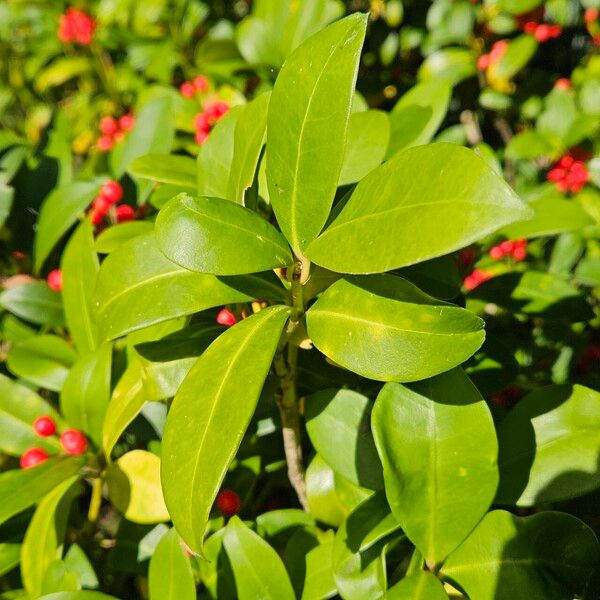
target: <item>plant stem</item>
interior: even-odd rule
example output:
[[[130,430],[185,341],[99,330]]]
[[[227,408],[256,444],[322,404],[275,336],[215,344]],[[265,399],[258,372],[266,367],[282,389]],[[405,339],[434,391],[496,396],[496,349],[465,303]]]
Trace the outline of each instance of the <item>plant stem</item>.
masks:
[[[93,479],[92,486],[92,491],[88,513],[88,517],[89,521],[94,522],[97,520],[102,500],[102,477],[97,477]]]
[[[298,346],[289,341],[292,334],[300,322],[304,310],[303,291],[302,287],[303,273],[306,264],[298,260],[294,265],[291,281],[292,285],[291,291],[293,311],[281,345],[274,358],[274,365],[275,371],[280,380],[280,393],[277,399],[281,420],[284,449],[288,470],[288,477],[297,494],[300,503],[304,509],[308,510],[304,477],[304,468],[301,441],[300,419],[296,385],[296,369],[298,353]],[[284,350],[287,341],[287,357],[285,357]]]

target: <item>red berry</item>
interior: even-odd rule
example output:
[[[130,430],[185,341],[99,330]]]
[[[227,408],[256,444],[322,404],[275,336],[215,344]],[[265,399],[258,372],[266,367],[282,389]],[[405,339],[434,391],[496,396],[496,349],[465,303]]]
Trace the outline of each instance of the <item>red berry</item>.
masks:
[[[111,116],[105,116],[100,120],[99,125],[99,129],[102,134],[106,136],[111,136],[115,134],[118,130],[119,126],[115,118]]]
[[[523,261],[527,256],[527,249],[524,247],[517,247],[512,251],[512,256],[515,261]]]
[[[562,26],[558,25],[552,25],[550,26],[549,27],[548,34],[549,38],[555,38],[559,37],[562,33]]]
[[[98,225],[102,222],[105,217],[107,213],[107,210],[102,209],[98,208],[93,208],[90,212],[90,217],[91,221],[94,225]]]
[[[534,34],[538,26],[538,24],[534,21],[529,21],[525,23],[523,27],[523,31],[530,34]]]
[[[202,112],[195,115],[194,120],[194,125],[195,129],[201,131],[206,130],[210,130],[211,126],[208,116]]]
[[[230,516],[236,514],[240,508],[241,502],[239,495],[231,490],[224,490],[218,494],[216,501],[217,508],[226,516]]]
[[[44,450],[38,447],[34,447],[25,451],[20,458],[20,465],[22,469],[27,469],[35,466],[45,461],[49,458],[49,454]]]
[[[209,86],[209,82],[207,78],[203,75],[199,75],[193,79],[193,85],[196,90],[201,93],[206,92]]]
[[[115,133],[113,137],[114,142],[117,143],[121,142],[125,137],[125,135],[123,131],[119,131]]]
[[[495,260],[499,260],[503,258],[504,254],[502,250],[499,245],[492,247],[489,252],[489,256],[493,259]]]
[[[135,123],[135,119],[132,113],[128,113],[123,115],[119,118],[118,124],[121,130],[125,131],[129,131],[134,128]]]
[[[121,200],[123,196],[123,190],[121,186],[118,182],[113,180],[108,180],[102,187],[100,191],[100,197],[104,198],[108,202],[111,204],[115,204]]]
[[[219,311],[216,319],[217,323],[226,326],[232,326],[236,324],[237,320],[235,316],[232,312],[225,308],[224,308]]]
[[[502,57],[508,49],[508,40],[500,40],[494,43],[489,54],[490,63],[497,63]]]
[[[114,144],[112,137],[104,135],[97,139],[96,145],[99,151],[104,152],[111,150]]]
[[[596,8],[587,8],[584,13],[584,18],[585,22],[589,23],[598,20],[600,13],[600,9]]]
[[[534,35],[535,39],[539,42],[545,42],[552,37],[551,31],[551,27],[546,24],[539,24],[535,30]]]
[[[74,429],[64,430],[60,437],[60,441],[63,449],[66,453],[73,455],[78,455],[82,454],[86,451],[88,444],[86,437],[79,431]]]
[[[55,291],[61,291],[62,287],[62,273],[60,269],[55,269],[50,271],[47,277],[47,283],[50,288]]]
[[[124,204],[116,207],[116,216],[117,222],[121,222],[130,221],[135,218],[135,212],[133,208],[128,205]]]
[[[198,145],[201,145],[205,143],[208,137],[208,132],[204,131],[197,131],[195,135],[195,140]]]
[[[40,416],[35,420],[33,424],[33,428],[38,435],[45,437],[52,436],[56,431],[56,424],[54,420],[49,416]]]
[[[511,253],[514,248],[514,243],[508,240],[503,242],[499,245],[501,250],[505,254]]]
[[[93,200],[92,205],[93,209],[102,212],[106,213],[109,209],[111,205],[107,199],[102,196],[98,196]]]
[[[573,88],[570,79],[568,78],[560,78],[555,82],[554,87],[561,90],[567,91]]]
[[[179,89],[181,94],[186,97],[188,98],[192,98],[194,97],[196,93],[196,89],[192,83],[187,81],[183,83],[182,83]]]
[[[490,58],[488,54],[484,54],[480,56],[479,56],[477,60],[476,66],[478,70],[483,71],[487,69],[489,67],[490,63]]]

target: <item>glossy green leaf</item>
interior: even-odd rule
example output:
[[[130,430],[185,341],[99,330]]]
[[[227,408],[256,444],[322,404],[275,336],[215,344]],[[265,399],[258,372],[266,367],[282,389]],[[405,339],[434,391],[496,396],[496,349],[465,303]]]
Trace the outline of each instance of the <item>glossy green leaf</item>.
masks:
[[[0,451],[14,456],[19,456],[27,449],[36,446],[40,447],[49,452],[56,452],[61,448],[56,437],[42,438],[34,432],[32,425],[36,418],[47,415],[51,417],[60,424],[61,419],[52,406],[33,391],[4,375],[0,375]]]
[[[343,163],[347,127],[359,60],[366,27],[366,15],[356,13],[335,23],[305,41],[289,56],[279,74],[272,92],[268,118],[266,169],[270,198],[280,226],[295,252],[299,253],[319,232],[325,223],[332,204]]]
[[[365,377],[383,381],[415,381],[446,371],[466,360],[480,347],[484,339],[483,322],[474,314],[428,296],[406,280],[392,275],[382,275],[377,277],[357,277],[340,280],[331,286],[308,311],[306,316],[309,336],[318,349],[337,363]]]
[[[354,391],[329,389],[318,392],[308,397],[305,406],[306,429],[314,448],[327,463],[339,474],[355,484],[371,489],[383,489],[382,469],[370,430],[370,418],[372,403],[368,398]]]
[[[598,470],[598,457],[600,453],[600,396],[598,392],[580,385],[562,385],[541,388],[530,393],[517,404],[501,422],[498,429],[500,481],[496,503],[525,506],[561,501],[583,495],[600,487],[600,474]]]
[[[441,582],[431,573],[425,571],[421,571],[407,576],[387,591],[386,600],[448,600],[448,597]]]
[[[126,453],[109,466],[106,477],[109,497],[114,506],[124,514],[127,519],[136,523],[150,523],[165,522],[169,520],[169,515],[164,501],[160,483],[160,458],[151,452],[137,449]]]
[[[20,556],[21,544],[17,543],[0,543],[0,576],[2,576],[14,569],[20,563]]]
[[[538,47],[538,43],[533,35],[524,34],[512,40],[508,43],[507,50],[498,61],[490,65],[487,76],[491,79],[510,79],[520,71],[529,61],[535,53]]]
[[[244,107],[237,121],[234,136],[234,149],[229,178],[227,195],[223,197],[243,205],[245,192],[252,184],[262,148],[265,142],[268,106],[271,93],[263,93]]]
[[[575,594],[580,594],[600,559],[600,549],[595,535],[583,522],[565,513],[545,512],[524,518],[517,517],[507,512],[498,510],[488,514],[469,537],[448,559],[442,569],[442,575],[459,585],[470,597],[479,600],[514,600],[516,589],[523,598],[538,598],[546,600],[571,600]]]
[[[106,411],[103,425],[102,440],[102,447],[106,456],[110,459],[111,452],[121,435],[141,410],[146,400],[143,383],[141,365],[139,361],[131,361],[114,390]]]
[[[78,473],[82,464],[81,457],[62,457],[51,458],[36,467],[24,470],[9,470],[0,474],[0,496],[3,500],[0,504],[0,523],[4,523],[8,519],[39,502],[43,497],[65,480]]]
[[[27,529],[21,551],[21,575],[25,588],[32,597],[39,597],[42,593],[46,572],[51,564],[61,557],[70,505],[76,495],[80,490],[76,484],[78,480],[78,476],[72,476],[53,489],[39,504]]]
[[[163,437],[161,474],[166,503],[175,526],[188,545],[197,552],[202,550],[203,538],[211,507],[230,463],[236,452],[253,413],[283,328],[290,310],[283,306],[274,306],[263,310],[226,331],[205,352],[190,371],[176,395],[167,419]],[[189,499],[184,503],[180,502],[182,497]],[[227,437],[223,437],[223,431],[228,431]]]
[[[382,163],[386,154],[390,137],[390,124],[387,114],[378,110],[370,110],[351,114],[348,123],[347,142],[338,185],[345,185],[357,182]]]
[[[42,596],[39,600],[120,600],[112,596],[110,596],[99,592],[86,590],[76,591],[57,592]]]
[[[463,80],[476,75],[476,66],[473,51],[462,48],[451,47],[435,51],[427,57],[418,70],[418,78],[422,81],[429,81],[439,79],[443,79],[452,85],[456,85]]]
[[[393,513],[405,532],[430,565],[439,564],[465,539],[489,508],[494,498],[499,479],[497,464],[498,447],[492,417],[486,403],[475,387],[461,369],[455,369],[436,377],[413,385],[409,388],[398,384],[386,384],[377,398],[372,415],[372,427],[376,445],[382,461],[386,494]]]
[[[293,260],[286,240],[270,223],[251,210],[229,201],[216,198],[195,198],[182,194],[168,202],[159,214],[156,223],[156,237],[159,247],[169,260],[189,270],[219,275],[238,275],[263,271],[292,264]]]
[[[451,85],[443,78],[418,84],[412,88],[397,102],[389,116],[391,131],[387,156],[391,156],[403,149],[424,144],[430,142],[440,126],[446,114],[451,97]]]
[[[198,195],[210,197],[227,198],[229,189],[229,181],[234,154],[236,124],[243,111],[243,107],[232,107],[211,131],[210,135],[200,149],[197,160],[197,183]]]
[[[131,164],[128,170],[132,175],[143,179],[147,179],[155,182],[172,184],[191,189],[191,193],[195,192],[197,185],[197,167],[194,160],[185,156],[162,154],[148,154],[137,157]]]
[[[333,576],[332,563],[333,537],[333,531],[330,530],[323,536],[320,543],[306,553],[302,566],[305,572],[299,597],[303,600],[314,600],[331,597],[335,596],[337,590]]]
[[[104,420],[111,393],[112,343],[105,343],[94,352],[86,355],[75,363],[69,372],[61,391],[60,402],[61,410],[70,425],[86,433],[96,445],[100,447]]]
[[[108,254],[117,249],[120,245],[129,241],[134,238],[142,235],[151,233],[154,229],[154,223],[150,221],[132,221],[115,225],[106,229],[96,238],[95,247],[96,252],[103,254]]]
[[[79,583],[83,587],[91,589],[96,589],[99,585],[98,578],[90,561],[82,549],[76,542],[70,545],[64,559],[64,563],[69,572],[76,575]]]
[[[295,597],[290,580],[283,563],[274,549],[265,541],[247,527],[238,517],[234,516],[228,523],[223,540],[223,545],[229,559],[236,583],[239,600],[251,600],[257,598],[268,600],[294,600]]]
[[[12,373],[37,385],[55,391],[60,391],[68,374],[69,369],[77,359],[77,355],[74,349],[63,339],[53,335],[39,335],[28,339],[14,346],[9,353],[7,360],[7,366]]]
[[[340,213],[316,240],[311,243],[306,250],[307,256],[319,265],[334,271],[349,273],[373,273],[386,271],[419,262],[457,250],[510,223],[531,217],[534,211],[521,202],[504,180],[471,150],[450,144],[439,143],[401,151],[361,181]]]
[[[53,327],[64,325],[64,316],[60,293],[51,290],[45,282],[38,281],[7,288],[0,295],[0,306],[21,318],[34,323]]]
[[[99,328],[104,339],[112,339],[142,328],[177,317],[190,314],[223,304],[248,301],[255,298],[273,298],[277,288],[256,274],[237,278],[218,278],[212,275],[196,273],[183,268],[168,260],[158,248],[152,235],[138,237],[124,244],[108,256],[101,266],[96,291]],[[280,286],[281,291],[285,297],[285,289]]]
[[[196,600],[196,588],[189,558],[186,555],[177,532],[173,527],[160,541],[150,561],[149,572],[149,594],[150,600]]]
[[[44,262],[56,244],[83,213],[92,201],[98,192],[102,182],[99,180],[90,182],[76,181],[54,189],[46,198],[42,205],[37,225],[34,247],[34,271],[39,272]]]
[[[83,354],[93,351],[97,346],[97,335],[93,301],[93,295],[99,266],[99,262],[94,247],[94,237],[93,226],[89,220],[85,219],[71,238],[63,255],[61,266],[63,281],[62,295],[67,325],[78,350]]]

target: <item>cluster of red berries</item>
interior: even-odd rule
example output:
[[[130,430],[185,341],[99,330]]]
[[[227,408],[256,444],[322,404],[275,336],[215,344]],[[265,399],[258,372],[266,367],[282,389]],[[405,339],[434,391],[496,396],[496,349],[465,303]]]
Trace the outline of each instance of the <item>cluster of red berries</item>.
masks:
[[[232,312],[225,308],[223,308],[218,312],[216,319],[217,323],[224,326],[231,327],[237,323],[237,318]]]
[[[123,198],[123,187],[116,181],[110,180],[103,184],[98,195],[92,202],[92,208],[89,214],[91,220],[94,225],[99,225],[114,207],[114,217],[117,223],[133,220],[135,217],[135,211],[130,205],[124,204],[114,206]]]
[[[81,455],[87,450],[88,444],[86,437],[80,431],[73,429],[66,429],[60,436],[60,444],[65,453],[72,455]],[[32,447],[24,452],[20,459],[20,464],[21,468],[25,469],[33,467],[47,460],[50,456],[44,449],[37,447]],[[47,437],[55,435],[57,429],[55,421],[49,416],[40,416],[33,422],[33,430],[41,437]]]
[[[523,261],[527,255],[527,240],[523,238],[513,241],[508,240],[494,246],[489,251],[489,256],[495,260],[500,260],[509,255],[514,261]]]
[[[111,116],[106,116],[101,119],[99,123],[99,130],[101,135],[98,139],[96,144],[98,149],[102,152],[106,152],[112,149],[115,144],[123,140],[126,132],[131,130],[135,124],[135,117],[130,113],[121,116],[118,120]]]
[[[493,403],[510,409],[513,406],[522,398],[523,394],[522,390],[515,385],[511,385],[496,393],[490,396],[489,401]]]
[[[466,290],[470,291],[474,289],[484,282],[492,278],[493,276],[492,274],[486,271],[479,269],[474,269],[463,281],[463,285]]]
[[[188,98],[193,98],[198,93],[204,94],[209,88],[209,82],[207,78],[203,75],[199,75],[191,81],[186,81],[180,85],[179,90],[182,95]]]
[[[196,143],[202,145],[208,137],[214,125],[226,114],[229,109],[228,103],[222,101],[218,101],[208,106],[203,112],[194,115],[194,126],[196,131],[195,138]]]
[[[478,57],[476,66],[478,70],[482,71],[499,62],[507,51],[508,47],[508,40],[499,40],[493,44],[492,48],[488,54],[484,54]]]
[[[239,495],[233,491],[229,490],[223,490],[218,495],[216,499],[216,507],[226,516],[231,516],[237,513],[241,505],[241,501]]]
[[[554,24],[539,23],[535,21],[526,21],[523,26],[523,31],[534,36],[534,37],[539,43],[543,43],[552,39],[559,37],[562,33],[562,28],[560,25]]]
[[[73,43],[86,46],[92,42],[94,31],[96,27],[96,21],[84,12],[73,8],[68,8],[64,14],[60,16],[59,22],[58,37],[62,43]]]
[[[586,167],[585,163],[589,158],[588,154],[577,149],[572,149],[568,154],[560,158],[546,176],[547,180],[554,183],[557,190],[564,192],[576,193],[580,191],[590,179],[589,173]]]

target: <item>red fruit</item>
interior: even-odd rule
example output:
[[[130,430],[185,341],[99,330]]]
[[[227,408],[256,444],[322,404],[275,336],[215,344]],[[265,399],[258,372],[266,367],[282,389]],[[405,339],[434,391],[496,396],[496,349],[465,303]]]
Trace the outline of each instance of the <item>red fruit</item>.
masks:
[[[89,45],[93,38],[93,33],[96,26],[96,22],[90,16],[83,12],[73,8],[69,8],[60,18],[59,23],[58,38],[62,43],[73,42],[82,45]]]
[[[476,65],[478,70],[483,71],[487,69],[489,67],[490,63],[490,58],[488,54],[484,54],[478,57]]]
[[[236,514],[240,508],[241,502],[240,498],[237,493],[230,490],[224,490],[218,494],[216,501],[217,508],[226,516],[230,516]]]
[[[205,108],[205,112],[210,120],[213,122],[220,119],[223,115],[227,113],[229,109],[229,103],[222,101],[218,101],[213,104]]]
[[[511,241],[507,240],[507,241],[502,242],[499,246],[503,253],[506,254],[511,253],[514,247],[514,243]]]
[[[135,118],[132,113],[128,113],[123,115],[119,118],[118,124],[121,130],[126,131],[133,129],[135,122]]]
[[[523,27],[523,31],[530,34],[534,34],[539,24],[534,21],[529,21],[525,23]]]
[[[494,43],[489,54],[490,63],[497,63],[502,57],[508,49],[508,40],[500,40]]]
[[[587,8],[584,13],[584,18],[585,22],[589,23],[598,20],[598,19],[600,15],[600,9],[596,8]]]
[[[182,83],[179,89],[181,94],[184,96],[188,98],[192,98],[194,97],[196,93],[196,89],[192,83],[187,81],[183,83]]]
[[[107,213],[107,210],[102,209],[98,208],[94,208],[89,212],[91,221],[94,225],[98,225],[102,222],[105,217]]]
[[[568,90],[572,89],[572,85],[570,79],[566,78],[560,78],[555,82],[554,87],[557,89],[568,91]]]
[[[499,245],[492,247],[489,252],[489,256],[494,260],[498,260],[502,259],[505,253],[504,253]]]
[[[61,291],[62,287],[62,273],[60,269],[55,269],[50,271],[47,277],[47,283],[50,288],[55,291]]]
[[[49,457],[49,454],[44,450],[38,447],[34,447],[25,451],[20,458],[20,466],[22,469],[26,469],[34,467],[39,464],[46,461]]]
[[[115,143],[121,142],[125,137],[125,135],[123,131],[119,131],[114,134],[113,139]]]
[[[40,416],[34,421],[33,426],[34,431],[40,436],[45,437],[52,436],[56,431],[56,424],[54,420],[49,416]]]
[[[117,121],[114,117],[110,116],[105,116],[100,120],[99,125],[99,129],[102,134],[106,136],[112,136],[118,131],[119,127]]]
[[[63,432],[60,437],[60,442],[63,449],[67,454],[74,455],[81,455],[86,451],[88,444],[86,437],[79,431],[74,429],[70,429]]]
[[[524,260],[527,256],[527,249],[524,247],[517,247],[512,251],[512,256],[515,261],[520,261]]]
[[[112,137],[104,135],[97,139],[96,145],[99,151],[104,152],[111,150],[114,144]]]
[[[113,180],[108,180],[102,187],[100,191],[100,197],[104,198],[108,202],[111,204],[115,204],[121,200],[123,196],[123,191],[122,187],[118,182]]]
[[[551,30],[551,26],[545,24],[541,24],[537,26],[534,35],[535,39],[539,42],[545,42],[552,37]]]
[[[135,212],[133,208],[128,205],[124,204],[116,207],[116,216],[117,222],[123,222],[130,221],[135,219]]]
[[[92,204],[92,208],[100,212],[107,213],[111,205],[109,201],[102,196],[98,196],[93,200]]]
[[[208,137],[208,132],[204,131],[197,131],[195,135],[195,139],[196,143],[200,145],[204,144]]]
[[[558,25],[551,25],[548,30],[548,34],[550,38],[555,38],[559,37],[562,33],[562,26]]]
[[[209,86],[209,82],[207,78],[203,75],[199,75],[193,79],[193,85],[196,90],[201,93],[206,92]]]
[[[194,116],[194,126],[196,130],[202,131],[206,130],[210,130],[211,124],[208,117],[205,113],[201,112]]]
[[[219,311],[216,319],[217,323],[226,326],[232,326],[236,324],[237,320],[235,316],[232,312],[225,308],[224,308]]]

